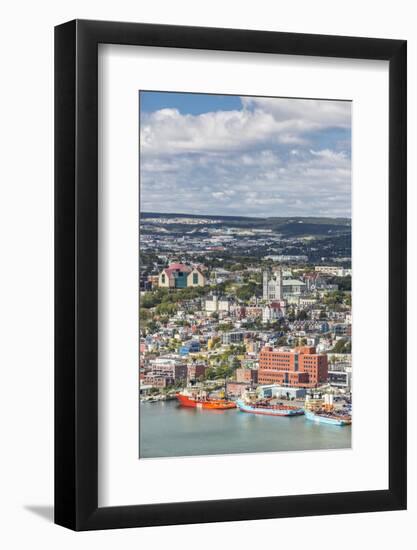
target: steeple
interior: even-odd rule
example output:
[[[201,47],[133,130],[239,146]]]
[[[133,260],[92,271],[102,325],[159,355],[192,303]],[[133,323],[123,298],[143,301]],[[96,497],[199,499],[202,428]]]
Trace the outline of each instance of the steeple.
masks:
[[[263,270],[263,300],[268,301],[269,297],[268,287],[269,285],[269,273],[266,269],[264,272]]]
[[[280,267],[278,267],[275,272],[275,299],[280,301],[283,299],[282,284],[282,271]]]
[[[276,300],[280,301],[283,299],[282,276],[282,271],[280,267],[274,269],[272,277],[268,271],[263,271],[263,300],[267,301]]]

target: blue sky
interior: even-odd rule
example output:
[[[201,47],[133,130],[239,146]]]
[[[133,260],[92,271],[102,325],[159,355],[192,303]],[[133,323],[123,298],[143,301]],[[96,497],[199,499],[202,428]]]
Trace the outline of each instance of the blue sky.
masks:
[[[254,97],[158,92],[140,92],[140,133],[141,211],[149,211],[220,215],[271,216],[350,216],[351,200],[351,103],[338,101]]]
[[[242,108],[242,103],[239,96],[210,94],[196,94],[172,92],[141,92],[141,113],[150,113],[161,109],[170,108],[178,109],[180,113],[195,115],[220,110],[233,110]]]

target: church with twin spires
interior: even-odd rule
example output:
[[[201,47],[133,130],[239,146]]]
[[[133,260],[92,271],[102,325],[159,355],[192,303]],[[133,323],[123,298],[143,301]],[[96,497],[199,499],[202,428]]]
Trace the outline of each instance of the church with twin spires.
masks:
[[[280,267],[277,267],[273,272],[265,271],[263,273],[263,300],[268,301],[283,301],[283,290],[282,271]]]
[[[264,323],[270,322],[285,316],[286,310],[286,302],[283,297],[283,282],[282,271],[280,267],[277,267],[272,272],[266,271],[263,272],[263,300],[267,303],[263,308],[263,312],[262,319]]]

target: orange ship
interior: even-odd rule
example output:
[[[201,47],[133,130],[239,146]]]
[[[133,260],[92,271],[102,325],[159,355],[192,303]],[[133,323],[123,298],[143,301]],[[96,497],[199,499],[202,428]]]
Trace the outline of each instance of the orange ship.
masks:
[[[236,408],[236,403],[232,401],[225,399],[212,399],[208,398],[205,394],[201,393],[192,393],[185,390],[184,391],[176,393],[176,397],[181,405],[185,407],[194,407],[206,409],[217,410],[223,410],[232,409]]]

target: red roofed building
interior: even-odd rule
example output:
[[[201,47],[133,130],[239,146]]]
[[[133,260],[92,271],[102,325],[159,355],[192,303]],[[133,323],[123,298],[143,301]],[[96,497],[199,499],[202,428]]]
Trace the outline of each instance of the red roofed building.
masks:
[[[177,271],[190,272],[191,270],[192,269],[188,266],[184,264],[180,263],[173,263],[169,265],[168,269],[172,270],[173,271]]]
[[[264,323],[271,322],[276,320],[285,316],[286,306],[286,302],[282,300],[280,301],[275,301],[271,302],[263,308],[262,313],[262,319]]]
[[[173,263],[162,270],[158,277],[158,286],[164,288],[182,289],[183,288],[201,286],[205,286],[206,282],[206,279],[202,272],[197,267],[190,267],[181,263]]]

